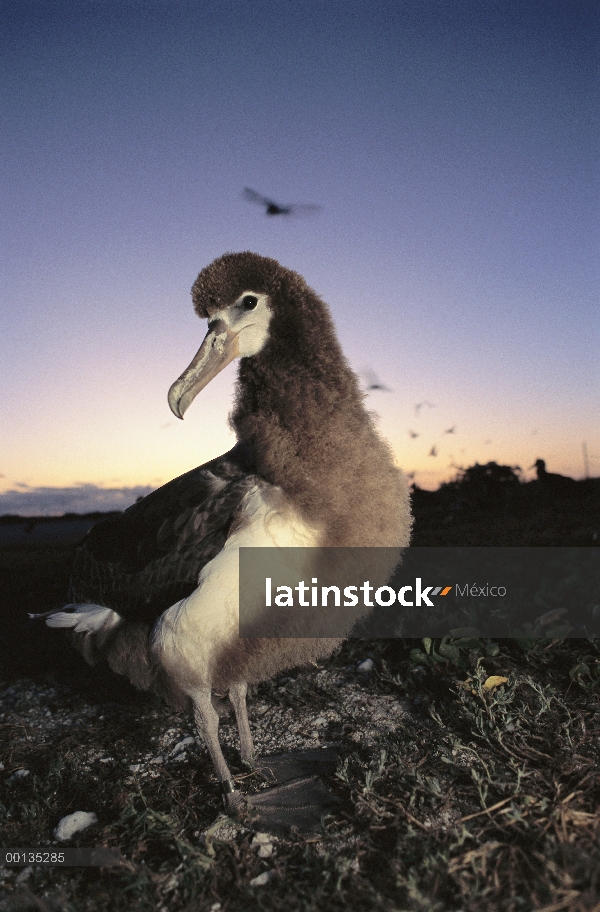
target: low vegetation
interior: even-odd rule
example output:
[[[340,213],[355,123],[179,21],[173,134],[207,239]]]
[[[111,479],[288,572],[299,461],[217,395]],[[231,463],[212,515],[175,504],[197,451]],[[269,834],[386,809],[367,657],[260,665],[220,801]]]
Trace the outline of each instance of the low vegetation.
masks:
[[[0,809],[3,847],[26,848],[57,845],[52,832],[61,818],[76,810],[95,811],[99,823],[74,838],[69,846],[119,846],[126,861],[119,868],[0,868],[0,910],[166,910],[170,912],[345,909],[486,912],[600,912],[600,641],[543,639],[349,640],[324,667],[302,668],[255,689],[249,700],[251,722],[261,754],[318,745],[337,748],[338,768],[324,778],[341,801],[335,813],[324,819],[320,835],[260,836],[221,816],[216,781],[206,751],[195,741],[192,719],[174,713],[152,696],[138,694],[101,668],[89,669],[65,644],[60,633],[27,623],[26,614],[62,603],[73,553],[69,546],[5,546],[0,553],[0,617],[3,664],[0,687]],[[600,518],[597,484],[589,484],[585,497],[559,503],[504,478],[485,495],[479,473],[473,490],[470,478],[433,494],[415,491],[415,544],[564,544],[597,547]],[[233,717],[222,718],[224,752],[247,792],[259,786],[238,761]]]

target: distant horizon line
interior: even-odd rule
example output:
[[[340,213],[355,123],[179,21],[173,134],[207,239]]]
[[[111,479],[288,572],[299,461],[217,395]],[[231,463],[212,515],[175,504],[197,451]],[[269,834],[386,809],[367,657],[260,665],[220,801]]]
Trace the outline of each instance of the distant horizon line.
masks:
[[[22,521],[31,522],[56,519],[85,519],[122,513],[141,499],[162,486],[139,485],[107,488],[88,483],[80,485],[61,487],[42,486],[35,488],[8,489],[0,494],[0,521],[4,524]],[[425,487],[414,480],[413,473],[404,472],[411,488],[430,493],[439,493],[445,485],[460,481],[459,472],[464,473],[468,469],[458,469],[453,479],[439,482],[435,488]],[[588,481],[600,480],[600,476],[591,475],[571,480],[578,484]],[[523,486],[536,483],[539,479],[521,480],[517,475],[518,483]],[[491,464],[500,465],[493,460],[486,463],[475,463],[472,468],[478,465],[484,467]]]

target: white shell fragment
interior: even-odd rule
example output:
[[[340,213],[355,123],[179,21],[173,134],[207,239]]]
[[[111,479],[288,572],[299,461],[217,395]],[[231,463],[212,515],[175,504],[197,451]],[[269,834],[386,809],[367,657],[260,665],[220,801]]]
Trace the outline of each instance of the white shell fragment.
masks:
[[[265,886],[269,881],[273,873],[269,871],[265,871],[251,880],[249,883],[250,886]]]
[[[92,812],[77,811],[61,819],[54,831],[54,838],[61,842],[69,841],[73,836],[89,827],[98,823],[98,818],[96,814]]]
[[[251,846],[256,852],[259,858],[264,858],[271,857],[274,852],[274,846],[272,842],[272,838],[268,834],[258,832],[252,840]]]
[[[26,769],[18,769],[10,776],[8,780],[8,784],[12,784],[17,781],[25,778],[30,775],[30,770]]]
[[[191,745],[195,744],[195,738],[191,736],[188,736],[178,743],[171,751],[171,756],[173,757],[186,751]]]

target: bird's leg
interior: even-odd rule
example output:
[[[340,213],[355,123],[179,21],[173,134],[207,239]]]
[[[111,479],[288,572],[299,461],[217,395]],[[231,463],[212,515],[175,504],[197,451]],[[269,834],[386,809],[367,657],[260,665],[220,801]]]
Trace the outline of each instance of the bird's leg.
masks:
[[[203,688],[193,694],[192,698],[196,725],[207,747],[217,775],[222,787],[225,804],[227,811],[235,811],[242,805],[243,801],[241,794],[237,791],[221,749],[218,737],[219,716],[212,705],[210,688]]]
[[[246,700],[247,692],[247,682],[232,684],[229,690],[229,696],[234,708],[240,740],[240,753],[242,762],[251,765],[253,762],[254,753],[252,737],[249,725]]]

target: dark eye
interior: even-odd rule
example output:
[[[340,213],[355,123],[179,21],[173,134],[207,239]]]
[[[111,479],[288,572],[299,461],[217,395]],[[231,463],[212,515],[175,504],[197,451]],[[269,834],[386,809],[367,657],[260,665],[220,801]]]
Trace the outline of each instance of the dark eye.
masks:
[[[258,302],[258,297],[251,295],[245,295],[241,302],[242,307],[247,311],[251,311],[257,306]]]

